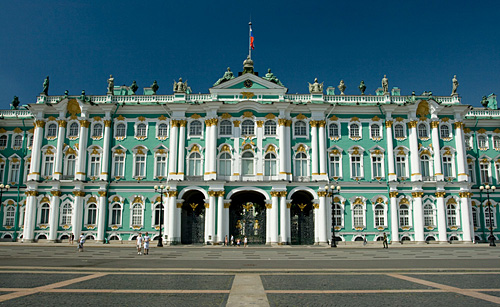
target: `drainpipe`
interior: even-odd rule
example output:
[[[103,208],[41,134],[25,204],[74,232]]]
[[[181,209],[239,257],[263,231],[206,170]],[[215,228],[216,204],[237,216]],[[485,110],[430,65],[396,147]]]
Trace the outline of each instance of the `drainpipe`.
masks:
[[[20,119],[22,120],[23,128],[23,144],[21,153],[21,157],[19,175],[19,182],[17,186],[17,198],[15,214],[14,227],[14,231],[12,240],[15,242],[17,241],[17,234],[19,229],[20,200],[20,189],[23,182],[24,177],[25,176],[20,174],[24,174],[25,159],[26,155],[27,147],[26,128],[25,124],[24,119]]]

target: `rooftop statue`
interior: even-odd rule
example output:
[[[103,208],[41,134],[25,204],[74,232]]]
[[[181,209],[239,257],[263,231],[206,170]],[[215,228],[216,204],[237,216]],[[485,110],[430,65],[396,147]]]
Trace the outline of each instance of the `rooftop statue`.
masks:
[[[43,93],[46,95],[48,95],[49,85],[49,76],[47,76],[43,83]]]
[[[366,86],[364,82],[364,80],[362,80],[358,88],[359,88],[359,89],[361,93],[361,95],[365,95]]]
[[[386,93],[390,93],[388,91],[389,83],[388,85],[388,80],[386,76],[385,74],[382,80],[382,86],[384,94]]]
[[[284,86],[276,76],[272,73],[270,68],[269,67],[268,72],[263,78],[264,79],[279,85],[282,86]]]
[[[242,74],[244,74],[249,73],[254,74],[254,68],[253,64],[254,64],[253,60],[251,59],[249,55],[248,55],[246,60],[243,62],[243,66],[244,65]]]
[[[230,80],[235,78],[233,74],[230,69],[230,67],[228,67],[226,72],[224,74],[222,78],[218,79],[218,81],[212,86],[216,86],[222,83]]]
[[[457,89],[459,85],[458,81],[456,77],[456,76],[455,74],[452,80],[452,94],[450,95],[458,95],[457,93]]]
[[[153,84],[151,86],[151,90],[153,91],[153,95],[156,95],[157,90],[158,92],[159,87],[156,80],[154,80]]]
[[[338,84],[338,89],[339,89],[341,93],[340,93],[341,95],[345,95],[344,92],[346,88],[346,86],[343,80],[341,80],[339,86]]]
[[[313,84],[309,83],[309,91],[311,94],[314,93],[323,93],[323,83],[325,82],[319,83],[318,84],[318,80],[316,77]]]
[[[176,83],[174,79],[173,89],[174,93],[186,93],[188,87],[187,85],[187,81],[183,82],[181,77],[180,79],[179,77],[179,81],[177,82]]]
[[[20,103],[19,98],[16,96],[14,96],[13,101],[11,103],[11,109],[16,110],[17,110]]]
[[[114,79],[112,75],[110,75],[110,78],[108,80],[108,89],[107,94],[109,94],[113,95],[114,93]]]
[[[135,94],[138,88],[138,85],[137,85],[135,80],[134,80],[131,86],[130,87],[130,88],[132,91],[135,96]]]

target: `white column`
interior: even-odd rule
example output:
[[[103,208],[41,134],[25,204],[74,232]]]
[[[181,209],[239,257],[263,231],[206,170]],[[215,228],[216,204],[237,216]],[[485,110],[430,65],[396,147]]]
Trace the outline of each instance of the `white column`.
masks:
[[[411,170],[411,181],[422,181],[422,177],[420,169],[420,162],[418,146],[417,129],[417,120],[413,120],[408,123],[409,128],[410,148]]]
[[[163,218],[164,216],[162,228],[163,226],[163,231],[162,233],[163,237],[162,239],[164,243],[168,244],[168,240],[170,239],[168,232],[169,223],[170,219],[169,212],[169,207],[170,199],[168,196],[168,192],[164,192],[161,196],[161,202],[164,208],[163,209]],[[165,241],[165,237],[167,238]]]
[[[434,155],[434,168],[435,176],[437,181],[442,181],[444,180],[444,176],[442,172],[441,160],[441,156],[439,140],[439,133],[438,129],[439,125],[439,121],[432,121],[431,124],[431,130],[432,144]]]
[[[285,229],[286,231],[286,242],[289,244],[291,244],[291,221],[290,212],[291,200],[287,200],[286,203],[286,213],[285,211],[286,225]]]
[[[311,169],[311,173],[313,180],[319,176],[318,163],[318,135],[317,122],[313,120],[312,119],[309,123],[311,131],[310,130],[311,140]]]
[[[110,174],[108,174],[110,157],[110,152],[111,124],[111,120],[109,119],[105,119],[104,122],[104,130],[103,149],[100,179],[106,181],[107,181]]]
[[[320,191],[319,193],[318,191],[319,201],[319,207],[317,211],[316,209],[316,213],[318,213],[318,235],[319,243],[327,243],[327,223],[326,225],[327,207],[326,196],[327,192],[325,191]]]
[[[73,233],[75,238],[78,238],[80,235],[82,230],[83,208],[83,199],[85,195],[85,191],[80,191],[76,190],[78,191],[73,191],[74,196],[74,203],[72,209],[72,216],[71,220],[72,232]]]
[[[268,218],[270,219],[270,228],[266,229],[267,232],[269,229],[270,235],[270,240],[273,245],[274,242],[274,244],[278,243],[278,212],[279,202],[278,195],[279,197],[279,192],[273,191],[269,194],[271,194],[271,210],[268,211],[270,214]]]
[[[239,120],[235,120],[234,122],[233,120],[234,128],[234,144],[233,142],[234,150],[234,158],[233,171],[233,175],[231,179],[231,181],[239,180],[241,175],[240,150],[240,122]]]
[[[326,144],[326,135],[325,130],[326,122],[327,121],[323,120],[318,122],[319,130],[318,128],[319,132],[318,139],[319,137],[319,168],[320,176],[324,178],[323,179],[327,180],[328,179],[326,163],[327,162],[326,151],[327,153]]]
[[[229,226],[229,208],[231,204],[231,200],[230,199],[228,200],[224,200],[223,217],[223,224],[224,236],[227,235],[228,237],[228,243],[230,239]]]
[[[26,206],[24,219],[23,242],[34,242],[34,233],[36,213],[37,198],[36,200],[37,191],[31,190],[26,192],[27,198],[26,202]]]
[[[174,235],[173,240],[176,244],[177,243],[181,242],[181,221],[182,207],[184,200],[176,198],[176,201],[174,209]]]
[[[415,235],[415,241],[418,242],[424,242],[424,232],[423,213],[423,209],[422,202],[423,192],[412,192],[413,200],[413,208],[414,222],[413,226]]]
[[[224,224],[224,191],[217,191],[217,239],[215,242],[222,244],[224,242],[225,236],[228,233],[225,233]]]
[[[388,168],[388,180],[391,181],[396,181],[397,177],[395,171],[394,149],[393,144],[393,138],[392,127],[393,121],[388,119],[385,123],[386,127],[387,152]],[[399,241],[399,237],[397,237],[397,241]],[[394,239],[391,240],[394,241]]]
[[[79,144],[77,162],[77,169],[75,179],[82,181],[86,181],[86,169],[87,167],[86,160],[88,153],[87,154],[88,134],[88,128],[90,124],[89,120],[84,119],[80,121],[80,125]],[[80,234],[75,234],[75,238],[79,237]]]
[[[396,191],[392,191],[389,193],[390,197],[390,203],[391,225],[391,243],[395,243],[399,242],[399,228],[398,209],[397,198],[398,192]]]
[[[178,152],[178,160],[177,175],[181,176],[180,180],[184,180],[183,179],[185,175],[184,173],[185,165],[185,136],[186,124],[186,120],[181,120],[179,121]]]
[[[58,132],[57,144],[55,162],[53,179],[56,180],[61,180],[62,178],[62,174],[63,154],[65,135],[66,121],[62,119],[61,119],[57,121],[59,125]]]
[[[212,131],[211,126],[212,124],[211,119],[206,119],[205,122],[205,152],[204,175],[204,179],[206,180],[210,180],[211,167],[212,161],[212,149],[210,149],[214,146],[211,142],[211,137]]]
[[[286,152],[285,156],[286,164],[287,180],[292,180],[292,176],[291,157],[291,136],[290,129],[292,121],[291,120],[287,120],[287,124],[285,128],[285,135],[286,147],[285,145]]]
[[[211,145],[210,150],[211,150],[210,161],[210,178],[212,179],[216,179],[217,173],[216,175],[216,170],[217,148],[217,123],[218,119],[214,118],[213,120],[212,118],[212,124],[210,127],[211,132],[210,136],[210,140],[209,140]]]
[[[289,210],[287,210],[286,201],[286,191],[281,191],[280,193],[279,191],[280,201],[280,234],[279,234],[281,238],[280,241],[281,244],[287,244],[287,220],[286,215]]]
[[[105,235],[106,231],[106,222],[105,224],[107,207],[106,191],[98,191],[99,196],[98,211],[99,216],[98,217],[97,242],[104,242]]]
[[[173,190],[168,192],[169,197],[168,200],[168,222],[167,226],[168,232],[167,231],[168,235],[167,243],[170,245],[175,244],[176,240],[175,235],[176,221],[175,217],[176,201],[177,191]]]
[[[459,193],[461,205],[460,212],[461,213],[462,225],[461,223],[463,240],[465,242],[471,242],[472,240],[472,232],[473,228],[471,224],[471,218],[470,220],[471,213],[469,197],[469,192],[465,192],[463,191]]]
[[[313,199],[312,202],[313,209],[314,227],[314,244],[319,244],[319,231],[320,233],[319,224],[319,202],[317,199]]]
[[[206,238],[206,242],[210,242],[211,243],[215,242],[215,205],[216,207],[215,191],[209,191],[209,200],[208,205],[210,205],[206,209],[209,213],[210,214],[206,214],[206,218],[205,223],[209,226],[205,229],[207,229],[207,233],[205,234]]]
[[[210,198],[208,199],[204,199],[205,215],[204,228],[204,244],[206,244],[209,240],[209,235],[211,231],[210,229],[211,225],[209,221],[211,220],[210,213],[211,215],[211,211],[209,210],[210,206]]]
[[[40,178],[40,171],[41,153],[41,149],[42,141],[44,137],[44,130],[45,122],[42,120],[36,120],[35,122],[33,143],[32,145],[31,158],[30,171],[28,175],[28,181],[33,180],[38,181]]]
[[[257,156],[256,175],[257,175],[259,179],[257,180],[262,180],[263,172],[263,167],[264,163],[263,158],[263,150],[258,150],[257,152]],[[257,148],[261,149],[265,149],[263,147],[263,125],[264,121],[257,121]],[[266,233],[268,233],[268,229],[266,227]]]
[[[279,126],[278,130],[279,150],[279,179],[282,180],[286,180],[287,176],[287,168],[286,155],[288,151],[286,145],[287,145],[286,140],[286,135],[285,131],[286,127],[286,119],[280,119],[278,120]]]
[[[435,193],[435,194],[437,198],[436,202],[437,212],[437,216],[438,236],[438,240],[441,242],[447,242],[447,227],[445,207],[444,200],[445,192],[443,191],[439,191]]]
[[[53,242],[55,242],[57,239],[58,224],[59,208],[61,192],[62,191],[54,190],[50,192],[52,193],[50,208],[49,225],[50,229],[48,241]]]
[[[171,120],[170,124],[169,145],[169,176],[168,174],[169,179],[170,179],[177,174],[177,150],[176,150],[178,145],[177,143],[178,121],[176,120]],[[170,236],[169,239],[170,241]]]
[[[272,214],[272,202],[268,200],[265,201],[266,213],[266,222],[265,226],[266,232],[266,243],[267,245],[271,244],[271,234]]]
[[[468,181],[468,175],[466,172],[467,162],[465,158],[465,154],[464,137],[462,128],[464,124],[461,122],[455,122],[455,137],[457,160],[457,171],[458,173],[457,178],[459,182]]]

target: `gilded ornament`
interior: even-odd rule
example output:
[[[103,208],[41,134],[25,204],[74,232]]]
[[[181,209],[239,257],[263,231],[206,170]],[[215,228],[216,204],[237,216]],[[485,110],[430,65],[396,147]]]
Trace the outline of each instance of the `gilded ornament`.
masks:
[[[444,122],[448,122],[450,119],[448,117],[444,117],[440,119],[442,120],[440,121]]]
[[[90,124],[91,123],[87,120],[81,120],[79,121],[81,125],[82,126],[85,128],[88,128]]]
[[[407,123],[409,128],[416,128],[418,122],[416,121],[411,121]]]
[[[337,121],[339,119],[336,115],[332,115],[332,117],[330,117],[330,121]]]
[[[381,119],[377,116],[374,116],[372,119],[372,121],[378,121]]]
[[[251,99],[256,95],[252,92],[241,92],[241,96],[242,95],[244,99]]]
[[[196,114],[192,114],[190,117],[193,119],[198,119],[202,117],[200,115],[195,113]]]
[[[254,116],[253,114],[254,113],[250,111],[246,111],[243,113],[243,117],[246,118],[250,118]]]
[[[271,120],[276,118],[276,116],[274,114],[270,113],[268,113],[265,117],[266,119],[270,119]]]
[[[210,205],[209,203],[204,203],[204,207],[207,209],[209,209]]]
[[[38,120],[34,122],[36,123],[34,124],[36,128],[44,128],[45,124],[46,123],[42,120]]]
[[[272,197],[278,197],[280,196],[280,192],[278,191],[270,191],[271,198]]]
[[[41,203],[49,202],[50,201],[48,197],[44,196],[46,197],[44,197],[40,200],[40,204]]]
[[[318,197],[326,197],[327,193],[326,191],[318,191],[317,193]]]
[[[302,120],[307,119],[307,117],[301,113],[297,115],[296,118],[298,120]]]
[[[435,193],[435,196],[439,198],[441,198],[445,197],[446,193],[446,192],[443,191],[439,191]]]
[[[405,119],[401,117],[397,117],[396,119],[395,117],[395,121],[399,122],[403,122],[404,120]]]
[[[422,198],[424,194],[424,192],[413,192],[411,193],[414,198]]]
[[[400,199],[399,205],[400,203],[400,205],[403,204],[409,204],[409,200],[407,198],[404,198]]]
[[[455,122],[454,125],[455,129],[460,129],[464,127],[464,123],[462,122]]]
[[[22,129],[21,129],[18,127],[16,127],[13,131],[13,132],[18,134],[21,133],[22,133]]]
[[[167,120],[167,116],[166,118],[163,114],[159,117],[158,116],[158,120],[163,121]]]
[[[59,190],[52,190],[51,193],[54,197],[60,197],[62,194],[63,193]]]
[[[268,152],[276,152],[275,146],[271,145],[269,145],[266,150],[266,154]]]
[[[232,117],[229,113],[225,113],[221,115],[221,118],[224,119],[230,119]]]
[[[304,145],[300,144],[302,145],[299,145],[296,151],[297,152],[306,152],[306,147],[305,149]]]
[[[364,205],[363,200],[359,197],[357,198],[356,198],[353,204],[354,205],[359,205],[357,204],[361,205]]]
[[[422,117],[426,117],[429,113],[429,105],[427,101],[426,100],[422,100],[419,104],[416,111],[416,115]]]
[[[98,195],[101,197],[105,197],[106,195],[106,191],[98,191]]]
[[[393,121],[388,120],[384,122],[386,123],[385,124],[387,128],[391,128],[393,124]]]
[[[71,99],[68,101],[67,108],[67,112],[71,114],[72,115],[80,114],[81,113],[81,109],[79,104],[78,103],[76,99]]]
[[[97,201],[97,199],[93,196],[92,196],[88,199],[87,203],[96,203]]]
[[[313,127],[317,127],[317,121],[314,120],[310,120],[309,123],[310,126]]]
[[[242,121],[236,120],[234,121],[233,122],[233,123],[235,127],[239,127],[239,126],[241,122]]]
[[[350,121],[352,122],[356,121],[359,122],[359,118],[357,117],[352,117]]]
[[[175,190],[171,190],[173,191],[169,191],[168,194],[169,197],[176,197],[178,194],[179,193]]]
[[[126,118],[122,115],[120,115],[115,119],[118,121],[124,121],[125,119]]]
[[[278,118],[278,125],[281,126],[286,126],[287,122],[287,120],[283,118]]]
[[[264,121],[258,120],[257,122],[256,120],[257,126],[258,127],[263,127],[263,125]]]
[[[220,152],[230,152],[230,148],[229,145],[225,144],[221,147]]]

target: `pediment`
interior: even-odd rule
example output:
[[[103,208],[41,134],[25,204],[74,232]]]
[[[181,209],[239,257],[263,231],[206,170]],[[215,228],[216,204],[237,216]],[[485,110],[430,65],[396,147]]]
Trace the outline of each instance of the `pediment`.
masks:
[[[224,94],[239,94],[242,92],[252,92],[256,94],[285,94],[288,90],[287,88],[266,80],[257,76],[253,74],[247,73],[231,80],[225,82],[209,89],[210,93],[213,94],[223,95]]]

